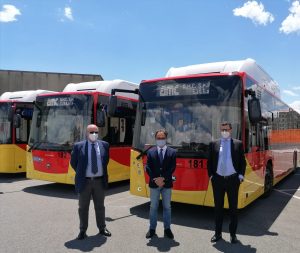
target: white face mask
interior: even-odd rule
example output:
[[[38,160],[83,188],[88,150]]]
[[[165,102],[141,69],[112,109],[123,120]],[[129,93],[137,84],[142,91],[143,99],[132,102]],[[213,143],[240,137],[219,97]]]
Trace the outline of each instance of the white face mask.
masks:
[[[90,141],[95,142],[98,138],[98,134],[94,133],[93,134],[89,134],[89,137]]]
[[[157,146],[161,147],[161,148],[165,146],[166,144],[166,139],[162,139],[160,140],[156,140],[156,142]]]
[[[221,134],[222,138],[225,138],[226,139],[230,137],[230,132],[226,131],[222,131]]]

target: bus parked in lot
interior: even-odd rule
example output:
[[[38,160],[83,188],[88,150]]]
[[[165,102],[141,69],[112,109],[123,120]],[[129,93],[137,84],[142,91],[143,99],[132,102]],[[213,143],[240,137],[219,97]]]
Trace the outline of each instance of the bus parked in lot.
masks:
[[[155,144],[154,134],[157,129],[164,128],[169,132],[167,141],[169,145],[177,150],[177,167],[174,176],[174,186],[172,196],[172,201],[208,206],[214,206],[212,189],[207,170],[208,144],[221,136],[219,128],[221,122],[228,121],[232,123],[233,128],[232,137],[243,141],[247,163],[245,179],[240,188],[239,193],[238,207],[243,208],[261,195],[269,195],[273,186],[299,166],[300,148],[300,115],[281,100],[277,83],[252,59],[247,59],[242,61],[234,61],[210,63],[170,69],[165,78],[144,81],[140,84],[139,97],[131,158],[130,190],[132,194],[149,198],[148,177],[145,171],[147,149]],[[227,198],[224,204],[228,207]]]
[[[99,128],[99,138],[110,143],[110,159],[108,167],[109,182],[119,181],[129,179],[130,151],[132,143],[133,130],[136,112],[137,98],[137,94],[122,94],[121,92],[117,98],[117,112],[115,117],[107,117],[107,106],[112,89],[121,89],[134,90],[138,89],[138,85],[133,83],[121,80],[113,80],[111,81],[97,81],[74,84],[68,84],[63,91],[53,94],[38,96],[35,104],[30,136],[28,144],[27,175],[28,178],[37,179],[61,183],[74,184],[74,178],[75,174],[69,163],[70,159],[70,154],[74,143],[86,139],[86,128],[88,124],[96,124]]]
[[[40,90],[30,90],[28,91],[5,92],[0,97],[0,158],[1,164],[0,169],[0,173],[17,173],[26,171],[26,147],[28,140],[33,110],[33,103],[35,100],[37,95],[42,94],[49,93],[52,91]]]

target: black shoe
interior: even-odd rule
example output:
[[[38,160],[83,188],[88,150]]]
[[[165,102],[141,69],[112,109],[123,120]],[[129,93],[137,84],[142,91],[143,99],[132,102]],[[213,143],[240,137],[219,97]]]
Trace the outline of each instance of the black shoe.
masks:
[[[165,229],[164,232],[164,236],[170,238],[170,239],[174,239],[174,236],[171,230],[172,229]]]
[[[152,238],[155,234],[156,236],[155,230],[153,229],[149,229],[149,230],[146,235],[146,236],[147,239]]]
[[[234,244],[239,242],[236,236],[237,235],[234,235],[230,237],[230,242]]]
[[[219,234],[216,234],[211,238],[211,242],[216,242],[220,240],[221,238],[222,240],[222,235],[221,234],[217,235]]]
[[[80,232],[77,237],[78,240],[82,240],[86,238],[87,236],[85,231],[80,231]]]
[[[111,235],[111,233],[109,232],[107,228],[105,228],[101,230],[100,229],[99,234],[103,235],[107,237],[110,237]]]

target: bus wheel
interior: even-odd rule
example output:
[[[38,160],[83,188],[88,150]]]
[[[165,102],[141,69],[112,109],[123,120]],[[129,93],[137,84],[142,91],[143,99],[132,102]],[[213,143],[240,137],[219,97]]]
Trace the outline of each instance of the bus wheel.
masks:
[[[264,192],[263,196],[266,197],[270,196],[271,193],[273,189],[273,171],[272,166],[269,162],[266,167],[265,175],[264,186]]]

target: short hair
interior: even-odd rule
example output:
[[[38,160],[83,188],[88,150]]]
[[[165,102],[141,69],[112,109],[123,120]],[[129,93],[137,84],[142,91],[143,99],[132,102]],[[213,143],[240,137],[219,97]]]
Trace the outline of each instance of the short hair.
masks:
[[[221,126],[227,126],[228,125],[231,130],[232,128],[232,124],[230,122],[226,121],[225,121],[221,123]]]
[[[163,133],[165,136],[166,138],[168,136],[168,132],[164,129],[160,129],[156,131],[155,134],[155,139],[158,133]]]

